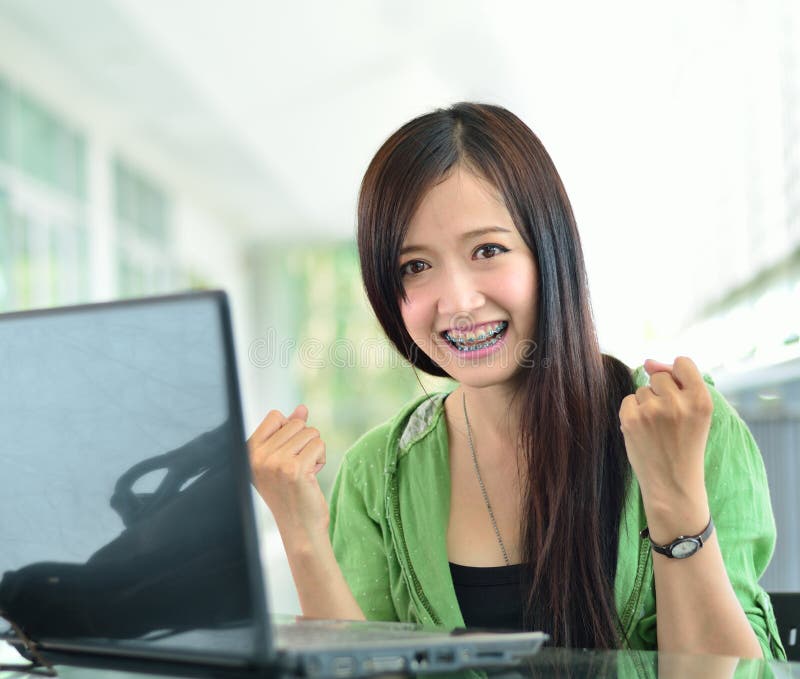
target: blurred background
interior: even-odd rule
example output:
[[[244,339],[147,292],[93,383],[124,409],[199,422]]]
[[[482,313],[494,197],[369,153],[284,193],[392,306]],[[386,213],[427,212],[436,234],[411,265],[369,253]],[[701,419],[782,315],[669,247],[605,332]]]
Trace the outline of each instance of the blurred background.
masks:
[[[751,426],[765,457],[779,532],[777,553],[762,583],[768,590],[800,590],[800,524],[796,522],[800,404],[800,4],[793,0],[681,1],[662,6],[623,1],[546,3],[479,0],[365,0],[278,2],[253,0],[0,0],[0,312],[205,288],[222,288],[230,293],[248,434],[272,407],[288,412],[303,401],[327,443],[329,463],[320,480],[327,492],[345,448],[424,389],[439,389],[446,383],[414,374],[388,346],[364,299],[354,242],[355,204],[360,179],[373,153],[395,128],[418,114],[465,99],[501,104],[524,119],[546,145],[562,175],[581,229],[601,346],[631,365],[688,354],[709,373]],[[278,535],[262,505],[263,547],[273,605],[281,612],[300,611]]]

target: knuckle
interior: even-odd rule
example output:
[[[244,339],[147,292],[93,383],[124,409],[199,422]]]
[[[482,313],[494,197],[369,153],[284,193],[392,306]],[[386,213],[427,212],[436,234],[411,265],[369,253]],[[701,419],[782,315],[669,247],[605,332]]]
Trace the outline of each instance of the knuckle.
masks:
[[[299,466],[293,458],[292,459],[284,461],[279,465],[279,474],[284,482],[292,483],[298,480],[300,473]]]
[[[670,420],[677,420],[681,418],[682,414],[682,406],[678,399],[673,395],[665,396],[663,400],[663,413],[666,418]]]
[[[301,420],[295,419],[291,419],[284,425],[290,433],[295,434],[304,429],[305,423]]]
[[[627,408],[620,412],[620,422],[623,427],[628,430],[636,426],[638,419],[638,414],[634,409]]]
[[[266,471],[272,474],[276,474],[280,472],[282,464],[282,462],[277,456],[273,455],[268,457],[258,465]]]
[[[678,406],[674,405],[669,405],[665,407],[663,415],[664,420],[670,424],[674,425],[680,423],[684,418],[683,412]]]
[[[640,408],[639,415],[638,419],[646,423],[652,423],[656,419],[658,414],[653,407],[650,407],[647,403]]]
[[[703,416],[710,416],[713,412],[713,401],[708,393],[706,392],[698,398],[696,403],[695,408],[698,413]]]
[[[624,420],[628,421],[632,416],[636,402],[635,396],[631,394],[627,396],[623,399],[618,412],[618,415],[621,421]]]

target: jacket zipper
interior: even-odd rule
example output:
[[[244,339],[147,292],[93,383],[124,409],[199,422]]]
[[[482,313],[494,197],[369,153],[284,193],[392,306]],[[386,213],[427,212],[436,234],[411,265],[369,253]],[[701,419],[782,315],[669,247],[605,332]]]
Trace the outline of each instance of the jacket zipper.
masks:
[[[626,644],[630,647],[629,638],[629,628],[631,621],[638,606],[640,596],[647,565],[651,552],[649,544],[646,540],[642,540],[640,546],[636,577],[634,583],[633,589],[623,612],[621,623],[622,630]]]
[[[411,561],[405,541],[400,518],[399,498],[396,475],[392,473],[390,484],[390,497],[386,499],[391,501],[392,516],[394,520],[394,524],[393,529],[397,536],[396,542],[401,549],[403,558],[408,575],[413,585],[414,590],[421,604],[430,617],[434,625],[438,626],[442,626],[442,622],[438,615],[434,612],[426,596],[411,564]]]

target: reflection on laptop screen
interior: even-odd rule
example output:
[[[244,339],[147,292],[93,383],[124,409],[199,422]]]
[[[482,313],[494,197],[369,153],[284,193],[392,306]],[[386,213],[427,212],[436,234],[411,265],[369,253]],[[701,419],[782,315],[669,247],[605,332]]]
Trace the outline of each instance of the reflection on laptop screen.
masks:
[[[2,438],[0,509],[0,609],[33,639],[179,652],[185,657],[226,654],[253,657],[259,642],[258,612],[252,590],[252,550],[247,550],[242,506],[251,500],[247,487],[240,415],[228,364],[222,298],[214,294],[5,316],[0,316],[0,430]],[[0,633],[10,630],[5,620],[0,620]]]

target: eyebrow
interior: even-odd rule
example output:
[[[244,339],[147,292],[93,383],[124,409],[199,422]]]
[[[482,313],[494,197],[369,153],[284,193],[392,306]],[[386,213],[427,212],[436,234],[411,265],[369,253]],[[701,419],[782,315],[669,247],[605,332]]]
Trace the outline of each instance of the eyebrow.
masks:
[[[488,226],[471,230],[460,235],[458,240],[464,241],[468,241],[481,236],[491,233],[511,233],[511,230],[507,228],[498,226]],[[429,249],[422,245],[418,245],[410,244],[402,247],[399,253],[401,256],[409,252]]]

